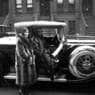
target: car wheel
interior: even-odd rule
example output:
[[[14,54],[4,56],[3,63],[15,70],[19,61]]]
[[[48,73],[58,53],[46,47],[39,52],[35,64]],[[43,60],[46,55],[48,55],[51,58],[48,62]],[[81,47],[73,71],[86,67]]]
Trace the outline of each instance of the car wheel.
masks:
[[[89,78],[89,79],[93,77],[95,77],[95,52],[94,52],[91,50],[84,50],[79,52],[78,52],[74,55],[72,56],[70,60],[69,69],[72,75],[78,78],[80,78],[84,79]]]

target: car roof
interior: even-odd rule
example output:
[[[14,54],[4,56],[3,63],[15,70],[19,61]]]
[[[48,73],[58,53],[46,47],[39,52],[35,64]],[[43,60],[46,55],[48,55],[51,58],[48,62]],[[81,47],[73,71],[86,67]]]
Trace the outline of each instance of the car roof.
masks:
[[[15,28],[25,27],[34,26],[64,26],[68,25],[64,22],[60,22],[52,21],[25,21],[23,22],[16,22],[14,25]]]

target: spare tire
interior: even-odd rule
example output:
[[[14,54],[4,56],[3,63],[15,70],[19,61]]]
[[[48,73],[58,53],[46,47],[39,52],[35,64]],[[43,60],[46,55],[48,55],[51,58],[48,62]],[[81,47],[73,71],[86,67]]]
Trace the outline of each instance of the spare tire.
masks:
[[[71,53],[70,63],[69,64],[69,69],[72,75],[78,78],[82,78],[83,79],[95,77],[95,48],[90,46],[81,46],[77,48]]]

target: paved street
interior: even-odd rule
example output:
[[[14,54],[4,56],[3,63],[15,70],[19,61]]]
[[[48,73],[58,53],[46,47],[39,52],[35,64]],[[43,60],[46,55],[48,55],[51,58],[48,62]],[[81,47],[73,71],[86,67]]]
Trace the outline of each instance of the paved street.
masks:
[[[31,90],[31,94],[29,95],[95,95],[95,89],[94,91],[95,87],[94,86],[90,87],[92,86],[85,86],[79,87],[78,85],[74,86],[76,85],[70,86],[72,85],[66,85],[65,83],[65,85],[61,83],[62,84],[56,83],[58,84],[44,83],[38,83],[35,85],[29,90]],[[1,87],[0,90],[0,95],[18,95],[18,92],[17,87]]]

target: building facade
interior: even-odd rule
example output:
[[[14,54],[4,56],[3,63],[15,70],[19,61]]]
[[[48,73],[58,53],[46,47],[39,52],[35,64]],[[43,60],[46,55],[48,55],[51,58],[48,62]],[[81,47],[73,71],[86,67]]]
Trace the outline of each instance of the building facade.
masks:
[[[0,0],[0,2],[4,2],[2,3],[0,3],[1,4],[0,9],[1,14],[0,17],[2,20],[0,21],[4,24],[7,24],[11,26],[12,28],[14,22],[23,21],[27,21],[42,20],[46,20],[59,21],[63,22],[65,21],[68,25],[65,29],[66,33],[72,36],[73,35],[79,34],[82,35],[93,35],[95,27],[95,26],[93,26],[95,22],[94,18],[95,14],[95,0]],[[91,26],[90,28],[86,28],[89,26]],[[5,7],[6,6],[8,7]]]

